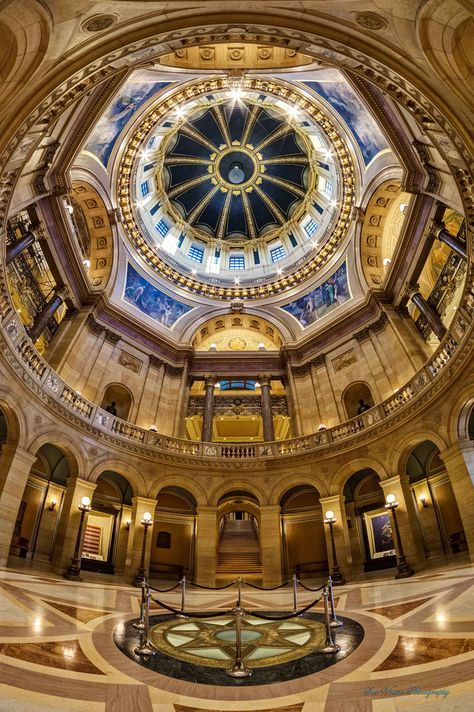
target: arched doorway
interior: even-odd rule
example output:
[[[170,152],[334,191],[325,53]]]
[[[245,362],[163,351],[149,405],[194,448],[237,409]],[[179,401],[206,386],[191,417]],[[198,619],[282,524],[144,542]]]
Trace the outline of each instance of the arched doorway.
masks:
[[[131,512],[131,502],[133,495],[133,491],[129,482],[124,476],[114,471],[106,470],[97,478],[97,486],[92,496],[91,509],[88,515],[83,539],[81,569],[102,573],[113,574],[124,570],[127,538],[127,522]]]
[[[283,553],[284,567],[287,577],[295,573],[300,577],[328,574],[328,561],[322,509],[318,490],[314,487],[309,485],[302,485],[290,489],[282,497],[280,502],[282,515]]]
[[[248,492],[235,490],[220,498],[218,505],[218,530],[217,575],[221,577],[244,575],[251,578],[261,578],[262,572],[262,566],[259,531],[259,503],[255,496]]]
[[[385,507],[385,499],[378,474],[372,468],[365,468],[352,474],[344,486],[345,507],[348,521],[350,545],[354,572],[370,571],[394,567],[396,563],[395,547],[390,516]]]
[[[152,536],[150,560],[150,578],[179,578],[183,575],[192,576],[194,568],[194,547],[196,523],[196,511],[197,503],[195,497],[189,491],[177,486],[169,486],[160,490],[157,499]]]
[[[417,445],[411,452],[407,459],[406,471],[410,479],[411,490],[415,501],[417,513],[423,535],[423,541],[426,558],[431,558],[445,554],[456,554],[467,550],[467,544],[464,529],[456,500],[451,483],[444,464],[439,455],[439,449],[431,440],[425,440]]]
[[[48,561],[52,559],[53,550],[57,529],[61,515],[63,501],[70,470],[69,463],[66,455],[61,449],[50,443],[45,443],[36,453],[37,458],[31,469],[19,506],[10,548],[10,555],[42,561]]]

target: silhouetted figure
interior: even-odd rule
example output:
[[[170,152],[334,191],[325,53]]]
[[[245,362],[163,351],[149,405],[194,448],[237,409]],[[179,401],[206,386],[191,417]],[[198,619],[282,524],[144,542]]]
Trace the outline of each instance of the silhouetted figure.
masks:
[[[116,402],[114,401],[112,401],[110,405],[106,406],[105,410],[111,414],[115,416],[117,415]]]
[[[365,403],[363,399],[360,399],[359,401],[359,405],[357,413],[360,415],[361,414],[366,411],[370,409],[371,407],[369,404]]]

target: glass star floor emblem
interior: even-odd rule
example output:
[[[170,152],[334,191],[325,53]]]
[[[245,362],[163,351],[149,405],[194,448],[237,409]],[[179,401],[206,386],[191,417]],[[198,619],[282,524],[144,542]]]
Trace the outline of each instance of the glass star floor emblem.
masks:
[[[234,660],[236,637],[235,620],[233,616],[223,616],[217,618],[195,619],[186,622],[171,620],[161,622],[151,628],[150,639],[155,647],[174,658],[207,666],[225,668]],[[325,637],[324,625],[316,621],[301,618],[285,621],[268,621],[245,615],[242,622],[242,643],[243,661],[252,668],[277,664],[295,660],[323,646]]]

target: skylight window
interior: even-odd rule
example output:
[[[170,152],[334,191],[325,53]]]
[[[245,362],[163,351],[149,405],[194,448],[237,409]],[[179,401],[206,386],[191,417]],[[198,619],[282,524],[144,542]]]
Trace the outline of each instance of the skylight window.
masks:
[[[286,257],[286,252],[282,245],[280,245],[270,250],[270,254],[271,258],[274,263]]]
[[[162,237],[166,236],[170,228],[168,224],[163,219],[156,223],[155,227],[158,232]]]
[[[149,186],[148,180],[145,181],[140,184],[141,197],[142,195],[143,199],[149,192],[150,191]]]
[[[229,257],[229,269],[232,270],[241,270],[245,269],[245,263],[244,256],[242,255],[234,255]]]
[[[188,254],[188,257],[193,260],[197,262],[202,263],[204,253],[204,249],[194,244],[190,247]]]
[[[312,237],[318,229],[319,225],[314,219],[310,219],[306,224],[304,228],[308,236],[308,237]]]

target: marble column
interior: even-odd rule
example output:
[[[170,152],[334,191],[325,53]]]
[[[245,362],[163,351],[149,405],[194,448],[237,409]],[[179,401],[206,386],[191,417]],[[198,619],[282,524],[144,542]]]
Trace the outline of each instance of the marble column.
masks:
[[[442,340],[446,333],[447,329],[443,324],[440,317],[437,313],[425,300],[419,290],[418,285],[410,285],[407,291],[409,297],[425,318],[428,324],[438,338]]]
[[[65,300],[68,295],[67,287],[63,286],[56,289],[53,297],[49,300],[41,311],[35,317],[33,324],[28,331],[32,342],[35,343],[41,335],[48,323],[52,318],[57,310]]]
[[[201,440],[204,442],[212,442],[213,411],[214,409],[214,389],[217,382],[216,376],[207,376],[205,380],[205,398]]]
[[[154,515],[157,503],[156,499],[148,498],[137,496],[132,499],[132,509],[128,534],[127,551],[124,569],[124,576],[127,582],[133,583],[139,568],[140,564],[144,533],[144,527],[141,523],[144,512],[150,512],[152,515],[152,523],[154,520]],[[152,525],[147,534],[145,557],[145,571],[147,576],[149,571],[150,557],[154,534],[154,526]]]
[[[264,441],[275,441],[273,418],[271,402],[271,396],[270,392],[271,386],[271,379],[267,376],[259,376],[259,381],[261,388],[261,405],[263,425],[263,437]]]
[[[454,236],[446,230],[444,223],[439,224],[441,225],[435,225],[432,235],[440,241],[444,243],[460,257],[465,261],[467,260],[466,245],[460,241],[458,237]]]
[[[32,465],[36,461],[36,457],[23,449],[6,443],[1,447],[0,470],[0,566],[6,565],[17,516],[25,488]]]
[[[353,574],[364,572],[364,553],[363,555],[361,540],[359,536],[358,517],[354,502],[345,504],[346,515],[350,518],[350,526],[348,525],[348,531]]]
[[[282,552],[281,509],[279,505],[269,505],[260,507],[260,523],[259,534],[260,540],[261,560],[263,572],[263,587],[269,587],[282,584],[282,573],[283,557]]]
[[[384,499],[389,494],[394,494],[399,504],[397,508],[397,517],[403,549],[408,562],[413,569],[423,563],[425,559],[424,552],[423,535],[417,514],[415,510],[415,506],[410,488],[409,479],[408,475],[404,474],[394,476],[385,480],[381,480],[380,483],[384,493]]]
[[[463,526],[469,552],[470,560],[474,563],[474,443],[471,441],[462,441],[439,454],[445,464],[448,475],[453,489]]]
[[[81,513],[78,508],[81,502],[83,496],[87,496],[92,500],[93,494],[97,484],[73,475],[68,478],[62,509],[52,556],[54,566],[58,573],[64,573],[69,567],[74,551],[80,523]],[[87,520],[86,514],[82,535],[84,536]]]
[[[197,509],[195,541],[194,567],[195,573],[195,581],[201,585],[214,586],[216,579],[217,548],[218,544],[217,517],[217,506],[199,505]]]
[[[347,521],[347,515],[343,495],[335,495],[319,499],[322,508],[323,520],[330,509],[334,514],[336,521],[333,526],[333,530],[337,561],[340,571],[345,579],[350,579],[353,571],[350,539]],[[329,524],[324,524],[329,567],[331,572],[333,566]]]
[[[123,505],[120,513],[117,532],[117,541],[115,554],[114,567],[115,573],[124,573],[125,565],[127,554],[127,550],[129,537],[129,533],[132,521],[132,507],[127,505]]]
[[[7,244],[6,251],[6,265],[10,264],[19,254],[32,245],[35,241],[35,235],[32,231],[28,231],[14,242]]]

